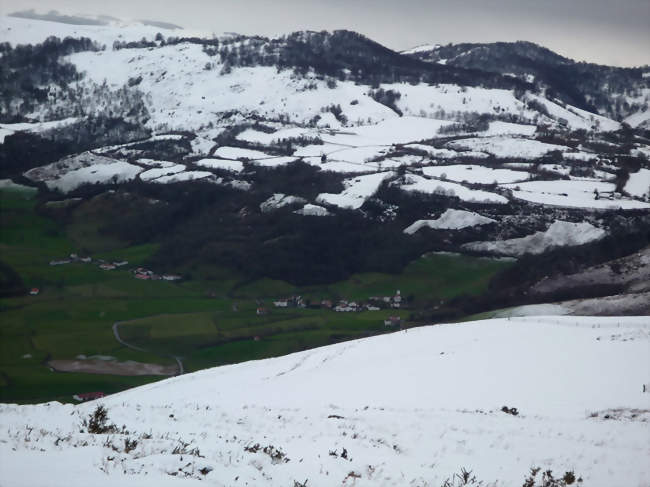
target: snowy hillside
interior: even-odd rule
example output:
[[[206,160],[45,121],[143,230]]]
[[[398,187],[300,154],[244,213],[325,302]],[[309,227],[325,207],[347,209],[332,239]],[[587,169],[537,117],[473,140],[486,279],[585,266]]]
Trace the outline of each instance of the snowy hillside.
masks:
[[[597,318],[568,316],[516,318],[426,327],[325,347],[274,359],[211,369],[134,389],[99,400],[121,432],[91,435],[82,424],[99,402],[75,406],[54,403],[32,406],[1,405],[0,466],[3,481],[12,486],[165,485],[295,485],[323,486],[340,485],[373,486],[439,486],[461,468],[470,469],[488,485],[520,486],[533,465],[560,476],[571,470],[589,487],[644,486],[650,482],[650,468],[646,460],[650,452],[650,394],[642,390],[650,381],[650,323],[647,317]]]
[[[167,29],[144,24],[140,22],[133,22],[129,23],[117,21],[110,22],[106,25],[79,25],[43,20],[39,20],[7,16],[0,16],[0,37],[3,41],[14,45],[23,44],[37,44],[43,42],[50,36],[55,35],[61,37],[86,37],[111,47],[115,40],[127,41],[138,41],[144,38],[153,39],[159,31],[166,35],[195,35],[191,32]]]
[[[399,259],[402,265],[429,251],[458,251],[464,248],[483,253],[504,248],[544,231],[557,220],[576,228],[595,228],[612,237],[623,229],[641,230],[650,217],[650,140],[641,123],[627,126],[622,115],[611,119],[577,100],[565,100],[533,77],[427,62],[417,57],[430,52],[440,53],[448,47],[421,48],[407,54],[399,54],[357,33],[346,31],[322,32],[301,31],[275,38],[233,35],[195,36],[181,30],[165,30],[142,24],[72,25],[21,18],[3,18],[1,28],[7,40],[0,54],[16,78],[3,82],[8,96],[0,108],[0,176],[42,188],[46,199],[85,198],[107,191],[128,192],[166,202],[151,210],[159,223],[169,217],[161,213],[196,196],[190,185],[228,200],[228,209],[244,221],[241,227],[231,221],[220,235],[250,227],[258,236],[267,224],[291,232],[305,225],[324,225],[360,218],[377,230],[378,247],[329,246],[349,255],[355,271],[374,271],[386,259],[365,255],[369,249],[410,254]],[[544,252],[561,247],[592,244],[601,240],[565,238],[539,246]],[[213,255],[207,235],[204,242],[182,242],[177,247],[197,250],[195,255]],[[474,215],[464,224],[438,219],[448,209]],[[278,252],[303,252],[298,243],[295,249],[272,249],[266,262],[283,261]],[[270,232],[265,240],[281,247],[295,240]],[[174,234],[173,227],[140,236],[142,241]],[[194,256],[175,256],[179,268]],[[638,92],[637,112],[642,113],[643,92]],[[628,79],[616,70],[617,87]],[[395,234],[405,241],[387,244]]]

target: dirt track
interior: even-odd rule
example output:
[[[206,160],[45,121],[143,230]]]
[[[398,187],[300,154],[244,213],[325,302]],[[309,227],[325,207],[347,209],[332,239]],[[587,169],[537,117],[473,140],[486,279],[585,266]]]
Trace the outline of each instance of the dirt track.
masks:
[[[126,342],[120,337],[118,327],[124,322],[115,322],[112,327],[112,329],[114,336],[118,342],[126,347],[137,351],[146,352],[146,350]],[[181,358],[177,356],[173,356],[163,356],[166,357],[173,358],[177,362],[178,368],[177,375],[182,375],[184,372],[184,367]],[[137,375],[143,375],[142,373]],[[173,373],[168,375],[174,375]]]
[[[174,375],[177,371],[177,367],[173,365],[163,365],[130,361],[118,362],[120,361],[96,360],[90,359],[88,360],[52,360],[47,364],[55,370],[62,372],[75,372],[95,374],[103,374],[129,376],[141,376],[145,375],[168,376]]]

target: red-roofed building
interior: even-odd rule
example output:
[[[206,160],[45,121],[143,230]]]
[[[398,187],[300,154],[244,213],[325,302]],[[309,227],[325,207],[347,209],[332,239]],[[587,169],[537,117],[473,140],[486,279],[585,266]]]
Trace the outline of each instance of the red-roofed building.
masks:
[[[102,392],[89,392],[87,393],[81,393],[73,395],[73,399],[74,399],[81,402],[89,401],[102,398],[106,395]]]

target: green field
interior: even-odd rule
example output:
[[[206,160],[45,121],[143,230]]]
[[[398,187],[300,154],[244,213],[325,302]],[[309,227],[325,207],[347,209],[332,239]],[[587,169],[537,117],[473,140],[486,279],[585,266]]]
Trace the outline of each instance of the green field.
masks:
[[[280,355],[340,341],[387,332],[382,320],[389,315],[398,314],[405,320],[413,310],[432,305],[462,293],[475,294],[483,292],[492,276],[509,264],[486,259],[434,254],[425,256],[410,264],[398,275],[371,273],[358,274],[345,281],[327,285],[297,288],[285,282],[263,279],[251,282],[226,270],[220,280],[173,282],[135,280],[128,269],[102,270],[95,264],[74,263],[50,267],[50,260],[63,258],[73,252],[107,260],[129,260],[129,267],[143,264],[157,249],[156,243],[129,247],[115,240],[102,241],[96,225],[86,224],[79,215],[66,227],[36,212],[36,195],[32,190],[0,189],[0,261],[18,273],[27,288],[38,287],[41,292],[36,296],[23,295],[0,298],[0,402],[70,401],[73,394],[98,390],[109,393],[160,379],[152,376],[129,377],[108,375],[52,372],[46,364],[49,359],[74,359],[78,356],[109,355],[116,359],[174,365],[171,355],[181,357],[186,370],[193,371],[212,366]],[[398,288],[408,304],[408,309],[339,314],[327,309],[274,308],[271,300],[298,294],[313,303],[326,299],[364,300],[372,296],[392,296]],[[112,324],[119,321],[121,339],[148,351],[142,352],[123,347],[113,337]],[[268,314],[257,316],[257,306],[268,308]]]

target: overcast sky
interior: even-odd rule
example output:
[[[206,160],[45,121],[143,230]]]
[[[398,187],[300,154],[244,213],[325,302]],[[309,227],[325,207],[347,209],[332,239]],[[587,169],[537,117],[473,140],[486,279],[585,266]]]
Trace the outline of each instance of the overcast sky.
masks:
[[[274,35],[299,30],[348,29],[358,31],[397,51],[425,43],[481,42],[527,40],[541,44],[574,59],[623,66],[650,64],[650,0],[108,0],[0,0],[0,14],[33,8],[40,12],[55,10],[65,14],[103,14],[125,19],[143,18],[175,23],[187,28],[216,33],[230,31],[248,34]]]

